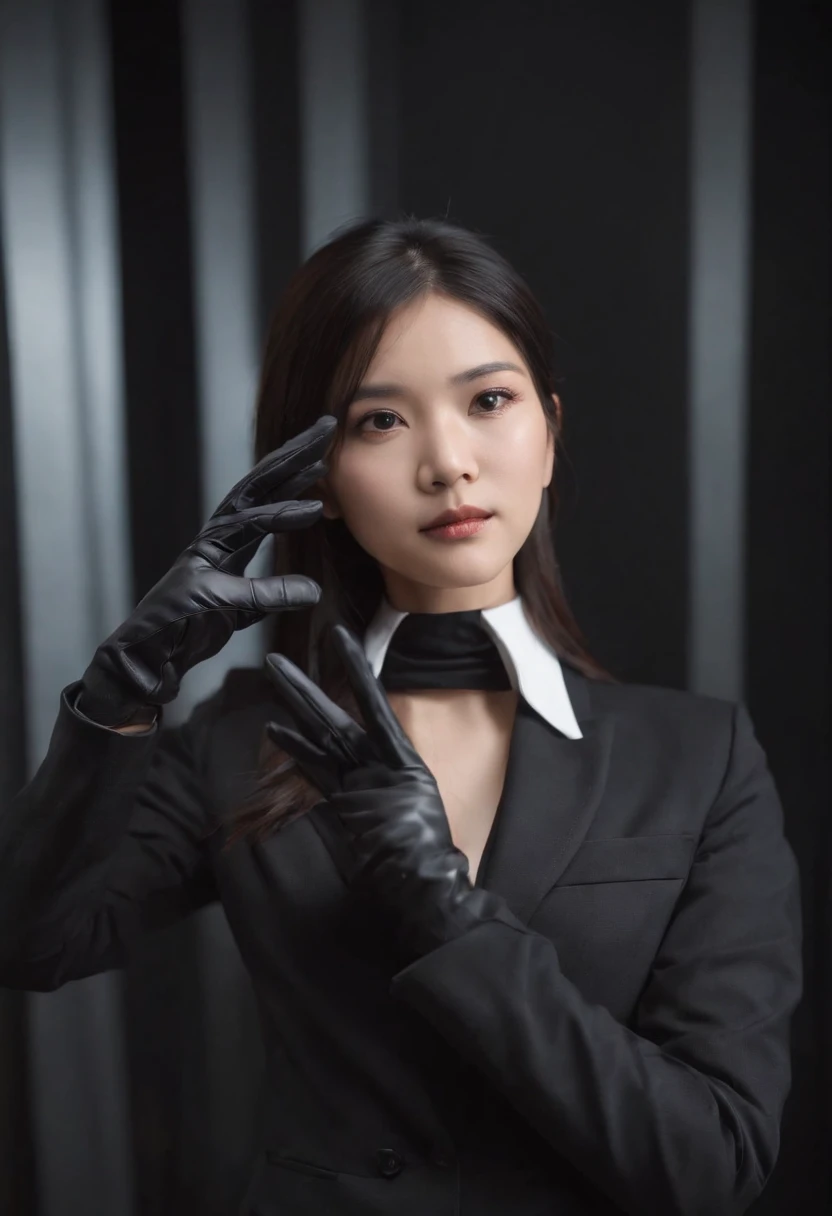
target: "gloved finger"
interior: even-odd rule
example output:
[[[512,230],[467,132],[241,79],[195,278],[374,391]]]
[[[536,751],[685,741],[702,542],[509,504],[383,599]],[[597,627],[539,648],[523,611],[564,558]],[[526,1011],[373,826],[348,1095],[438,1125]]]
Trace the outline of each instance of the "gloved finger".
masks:
[[[336,624],[332,630],[333,642],[345,665],[349,681],[365,722],[367,731],[382,756],[392,765],[399,766],[421,762],[392,708],[381,684],[375,676],[359,641],[353,632],[341,624]]]
[[[241,575],[253,557],[265,536],[278,532],[297,530],[310,526],[321,518],[323,506],[320,500],[282,502],[272,505],[252,507],[238,513],[210,519],[189,547],[194,552],[198,553],[218,569],[228,570]]]
[[[267,721],[265,730],[272,741],[294,760],[305,777],[327,797],[338,791],[340,783],[331,761],[326,753],[315,747],[301,734],[274,721]]]
[[[313,607],[320,600],[322,593],[320,585],[313,579],[303,575],[287,574],[243,580],[251,583],[252,597],[259,610],[266,613],[273,613]]]
[[[328,463],[324,460],[320,460],[301,470],[280,487],[280,500],[285,501],[298,498],[301,493],[326,475],[328,471]]]
[[[263,458],[233,486],[212,514],[212,518],[245,509],[276,496],[287,481],[303,469],[319,461],[329,446],[337,429],[337,420],[333,415],[324,414],[314,424]]]
[[[365,763],[368,758],[366,734],[347,712],[337,705],[299,668],[284,655],[274,652],[266,656],[264,667],[280,699],[306,738],[315,746],[324,751],[339,763],[355,766]]]
[[[256,578],[238,577],[221,571],[206,571],[188,588],[192,611],[233,610],[258,614],[260,620],[265,614],[315,606],[320,599],[321,591],[319,584],[307,576],[290,574]]]

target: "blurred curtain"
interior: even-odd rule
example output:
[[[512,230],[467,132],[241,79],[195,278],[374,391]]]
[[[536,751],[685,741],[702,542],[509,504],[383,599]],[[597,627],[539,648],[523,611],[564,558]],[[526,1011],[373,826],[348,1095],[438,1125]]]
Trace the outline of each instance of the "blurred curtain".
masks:
[[[81,673],[95,647],[162,574],[252,458],[253,399],[268,316],[292,269],[342,223],[370,214],[446,215],[491,235],[542,298],[556,335],[567,426],[559,552],[568,594],[595,653],[625,678],[746,700],[771,760],[803,877],[808,991],[795,1019],[794,1087],[785,1114],[780,1164],[754,1212],[827,1211],[830,1069],[829,837],[825,759],[827,734],[825,501],[827,412],[828,194],[821,17],[817,5],[695,0],[686,5],[467,0],[174,0],[0,0],[0,764],[0,797],[9,798],[37,767],[48,743],[60,689]],[[142,943],[128,968],[39,995],[0,991],[0,1210],[18,1216],[145,1216],[232,1213],[257,1150],[263,1063],[254,995],[220,906]],[[260,663],[266,636],[255,627],[189,675],[167,721],[178,722],[236,666]]]

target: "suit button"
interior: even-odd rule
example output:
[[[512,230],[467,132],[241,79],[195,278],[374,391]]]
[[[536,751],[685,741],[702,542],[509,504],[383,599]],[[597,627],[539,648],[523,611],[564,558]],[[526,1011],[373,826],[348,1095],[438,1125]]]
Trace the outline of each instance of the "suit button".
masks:
[[[403,1167],[403,1161],[401,1157],[395,1150],[389,1149],[380,1149],[377,1153],[377,1169],[380,1174],[385,1177],[394,1177],[399,1174]]]

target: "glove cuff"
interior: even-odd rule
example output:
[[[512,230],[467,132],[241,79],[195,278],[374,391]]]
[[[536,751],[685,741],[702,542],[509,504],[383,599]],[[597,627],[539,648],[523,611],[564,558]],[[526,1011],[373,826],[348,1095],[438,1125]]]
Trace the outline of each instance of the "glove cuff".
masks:
[[[124,685],[100,669],[91,665],[83,675],[81,689],[75,701],[74,708],[97,724],[112,728],[141,723],[149,724],[155,719],[156,708],[144,704],[126,690]]]
[[[525,932],[528,928],[515,917],[503,897],[470,884],[466,869],[458,871],[450,889],[447,885],[427,884],[420,889],[419,896],[403,908],[399,926],[399,941],[410,962],[489,921],[498,921]]]

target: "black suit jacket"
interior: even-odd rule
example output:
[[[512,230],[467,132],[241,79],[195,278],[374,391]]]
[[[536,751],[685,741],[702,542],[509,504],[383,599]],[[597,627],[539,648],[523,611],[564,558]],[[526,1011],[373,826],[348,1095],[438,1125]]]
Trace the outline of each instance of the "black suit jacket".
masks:
[[[321,804],[259,845],[241,844],[222,855],[227,811],[253,787],[263,724],[282,715],[261,670],[236,668],[182,726],[124,737],[88,722],[71,709],[79,684],[64,688],[50,746],[41,768],[0,818],[0,985],[43,991],[128,962],[135,939],[220,899],[254,986],[265,1041],[269,1098],[263,1152],[239,1212],[259,1216],[570,1216],[581,1213],[737,1216],[758,1196],[778,1157],[780,1115],[790,1084],[789,1020],[802,992],[799,876],[775,786],[744,705],[657,687],[592,682],[565,663],[563,674],[584,738],[566,739],[521,699],[511,744],[505,788],[477,882],[505,898],[514,923],[487,923],[404,966],[379,909],[350,890],[350,849]]]

